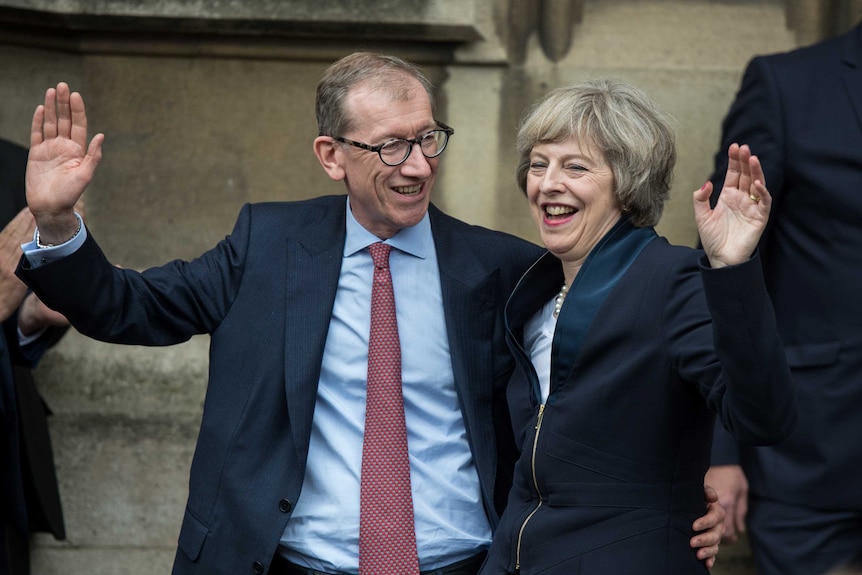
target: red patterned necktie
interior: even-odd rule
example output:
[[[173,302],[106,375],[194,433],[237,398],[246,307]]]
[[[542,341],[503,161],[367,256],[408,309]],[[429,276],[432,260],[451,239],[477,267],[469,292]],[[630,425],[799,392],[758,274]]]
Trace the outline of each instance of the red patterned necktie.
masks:
[[[374,262],[368,361],[366,412],[361,479],[359,558],[359,575],[410,575],[419,573],[411,489],[406,428],[402,393],[401,356],[389,259],[390,245],[376,243],[368,246]]]

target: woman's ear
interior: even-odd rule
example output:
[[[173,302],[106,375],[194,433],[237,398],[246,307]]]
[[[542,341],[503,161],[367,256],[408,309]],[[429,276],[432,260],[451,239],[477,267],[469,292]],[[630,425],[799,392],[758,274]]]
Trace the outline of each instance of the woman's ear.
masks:
[[[339,145],[332,137],[326,136],[318,136],[313,143],[314,152],[324,170],[331,179],[335,181],[342,181],[345,177],[345,171],[341,164],[343,156]]]

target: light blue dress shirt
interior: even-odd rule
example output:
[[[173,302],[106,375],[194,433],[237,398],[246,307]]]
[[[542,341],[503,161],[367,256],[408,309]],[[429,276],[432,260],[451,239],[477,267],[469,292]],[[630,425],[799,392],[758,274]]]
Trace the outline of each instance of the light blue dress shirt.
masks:
[[[39,247],[37,241],[38,230],[34,232],[33,239],[29,242],[20,245],[31,267],[36,268],[49,262],[63,257],[72,253],[82,245],[86,239],[87,233],[81,217],[77,212],[75,215],[79,223],[79,230],[74,237],[63,244],[49,247]],[[26,346],[37,340],[47,329],[46,327],[26,336],[18,329],[19,348]]]
[[[440,278],[428,214],[417,226],[403,230],[385,242],[396,248],[389,253],[402,355],[402,380],[407,429],[418,553],[421,570],[433,569],[467,558],[489,547],[490,527],[482,502],[479,479],[468,443],[454,381],[443,307]],[[380,240],[362,227],[353,217],[348,203],[345,246],[337,293],[324,352],[303,490],[282,538],[283,554],[292,562],[322,571],[358,574],[359,501],[373,261],[366,247]]]
[[[83,245],[87,237],[87,233],[86,228],[80,215],[76,213],[75,215],[79,223],[79,229],[78,233],[65,243],[50,247],[38,247],[37,240],[38,229],[34,233],[33,240],[21,245],[22,250],[32,268],[36,268],[49,262],[64,257],[73,253]]]

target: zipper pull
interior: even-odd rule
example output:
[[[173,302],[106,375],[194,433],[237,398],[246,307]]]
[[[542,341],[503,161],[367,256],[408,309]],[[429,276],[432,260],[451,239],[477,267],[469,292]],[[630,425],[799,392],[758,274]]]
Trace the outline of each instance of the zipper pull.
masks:
[[[545,404],[543,403],[544,404],[540,404],[538,415],[537,417],[537,421],[534,430],[538,430],[541,425],[543,414],[545,408]]]

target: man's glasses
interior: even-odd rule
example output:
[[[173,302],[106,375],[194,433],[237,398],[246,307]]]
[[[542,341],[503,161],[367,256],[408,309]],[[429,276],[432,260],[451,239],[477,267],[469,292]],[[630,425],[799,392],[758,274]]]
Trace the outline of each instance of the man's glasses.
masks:
[[[334,140],[366,150],[378,153],[381,160],[388,166],[397,166],[405,162],[412,151],[414,144],[419,144],[421,151],[426,158],[433,158],[439,156],[445,150],[450,136],[454,133],[454,129],[437,120],[438,129],[434,129],[415,139],[394,138],[380,145],[374,146],[347,139],[342,137],[333,137]]]

